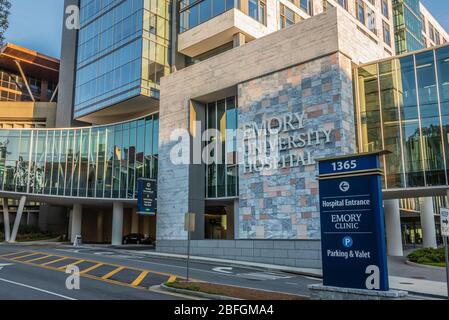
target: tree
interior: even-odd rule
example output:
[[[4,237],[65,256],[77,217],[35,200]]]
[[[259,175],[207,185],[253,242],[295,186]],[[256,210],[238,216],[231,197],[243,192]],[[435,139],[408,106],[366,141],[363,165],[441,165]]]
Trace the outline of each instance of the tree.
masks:
[[[3,45],[5,40],[5,33],[9,26],[9,22],[8,19],[10,12],[11,4],[9,0],[0,0],[0,45]]]

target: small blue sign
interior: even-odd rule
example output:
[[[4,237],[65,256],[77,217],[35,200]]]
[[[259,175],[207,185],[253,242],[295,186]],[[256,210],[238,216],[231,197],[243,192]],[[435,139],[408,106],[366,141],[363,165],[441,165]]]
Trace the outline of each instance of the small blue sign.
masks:
[[[346,157],[335,159],[320,161],[319,164],[319,171],[320,175],[333,174],[337,174],[350,173],[350,172],[367,170],[380,167],[378,154],[370,154],[368,155],[361,155],[351,156],[350,158]]]
[[[157,201],[156,197],[157,197],[156,181],[150,179],[138,178],[138,208],[137,213],[143,215],[155,215],[157,210]]]
[[[382,198],[380,164],[378,153],[345,157],[319,162],[320,173],[319,188],[320,192],[321,232],[323,275],[323,285],[330,286],[385,291],[389,290]]]
[[[347,248],[351,248],[353,244],[353,241],[351,237],[347,236],[343,238],[343,245]]]

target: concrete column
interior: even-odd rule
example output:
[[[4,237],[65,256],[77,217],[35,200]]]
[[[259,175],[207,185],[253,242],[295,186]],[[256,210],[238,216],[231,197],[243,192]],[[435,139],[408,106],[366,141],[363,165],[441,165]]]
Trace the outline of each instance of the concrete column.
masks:
[[[119,202],[114,202],[113,205],[113,211],[112,232],[112,245],[121,245],[122,243],[123,231],[123,203]]]
[[[82,205],[80,204],[74,204],[70,219],[71,221],[71,231],[70,233],[71,241],[73,244],[77,235],[81,235],[82,217]]]
[[[34,212],[28,212],[27,217],[27,225],[30,226],[38,226],[38,213]]]
[[[233,47],[235,48],[244,45],[246,41],[246,37],[245,34],[241,33],[237,33],[233,35]]]
[[[17,211],[15,220],[12,232],[11,231],[10,241],[8,241],[14,243],[16,240],[16,238],[20,224],[22,216],[23,211],[25,206],[26,201],[26,197],[24,196],[22,196],[19,201],[19,205]]]
[[[234,238],[235,240],[240,239],[239,228],[239,200],[237,199],[235,200],[234,201]]]
[[[7,198],[3,198],[3,216],[5,240],[7,242],[11,241],[10,240],[10,224],[9,213],[8,200]]]
[[[97,220],[96,225],[97,223],[96,237],[96,241],[99,243],[103,242],[103,232],[104,218],[104,214],[102,211],[97,213]]]
[[[137,213],[137,209],[135,208],[132,209],[131,226],[131,233],[139,233],[139,215]]]
[[[420,201],[421,213],[420,211],[421,220],[421,224],[423,235],[423,247],[428,248],[437,248],[436,237],[436,233],[434,213],[433,202],[431,197],[427,197],[425,198],[421,198]]]
[[[384,200],[384,209],[386,230],[387,242],[387,251],[388,255],[393,256],[403,256],[403,251],[401,229],[400,212],[399,199],[394,199],[392,200]]]
[[[69,215],[68,232],[68,238],[66,239],[71,239],[72,229],[72,220],[73,210],[71,209],[69,209]]]

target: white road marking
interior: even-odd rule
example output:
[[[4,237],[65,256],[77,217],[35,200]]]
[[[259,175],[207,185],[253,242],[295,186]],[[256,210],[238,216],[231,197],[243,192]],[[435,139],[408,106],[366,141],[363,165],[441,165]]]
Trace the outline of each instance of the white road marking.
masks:
[[[0,264],[0,270],[4,269],[2,268],[4,267],[12,265],[13,264],[6,263],[8,264]]]
[[[270,273],[264,273],[260,272],[260,273],[255,272],[253,273],[241,273],[236,276],[242,277],[247,279],[260,280],[262,281],[267,280],[271,280],[288,279],[293,277],[291,276],[286,276]]]
[[[212,269],[213,271],[222,273],[227,274],[232,274],[232,272],[233,268],[231,267],[216,267]]]
[[[56,293],[42,289],[38,288],[28,285],[20,283],[5,279],[1,278],[0,277],[0,281],[6,282],[12,284],[30,289],[45,293],[51,295],[55,296],[68,300],[77,300],[77,299],[66,296]]]

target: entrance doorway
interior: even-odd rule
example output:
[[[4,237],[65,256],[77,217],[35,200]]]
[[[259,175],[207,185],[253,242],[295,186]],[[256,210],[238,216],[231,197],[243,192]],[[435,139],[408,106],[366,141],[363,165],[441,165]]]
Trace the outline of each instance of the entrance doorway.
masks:
[[[234,240],[234,200],[229,200],[217,201],[208,201],[205,208],[204,223],[205,230],[204,238],[212,240]]]

